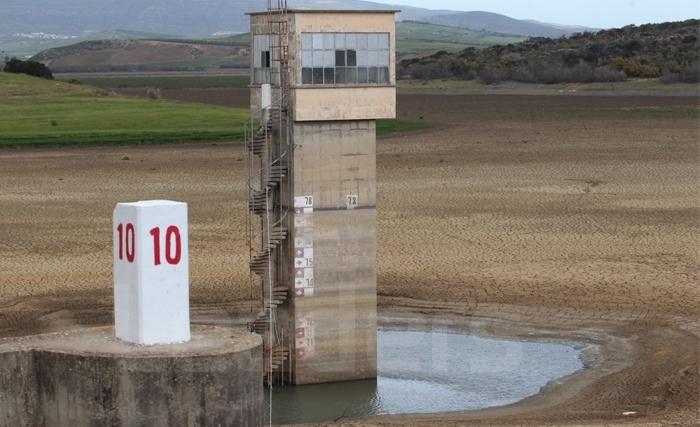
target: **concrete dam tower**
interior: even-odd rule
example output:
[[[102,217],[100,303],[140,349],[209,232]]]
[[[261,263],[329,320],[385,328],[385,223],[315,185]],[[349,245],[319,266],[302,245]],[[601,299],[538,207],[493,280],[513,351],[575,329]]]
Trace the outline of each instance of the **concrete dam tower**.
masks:
[[[271,1],[267,11],[251,14],[251,109],[253,116],[247,127],[247,175],[251,277],[264,302],[264,309],[249,327],[263,336],[266,384],[306,384],[375,378],[377,374],[376,211],[376,119],[396,118],[395,35],[395,11],[288,10],[284,0]]]

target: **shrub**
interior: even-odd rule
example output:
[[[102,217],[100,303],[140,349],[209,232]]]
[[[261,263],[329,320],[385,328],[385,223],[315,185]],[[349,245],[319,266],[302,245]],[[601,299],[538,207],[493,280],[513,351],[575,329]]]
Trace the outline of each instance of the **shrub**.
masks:
[[[668,68],[664,70],[661,79],[662,82],[667,84],[680,83],[700,83],[700,64],[696,62],[685,67],[674,69]]]
[[[611,82],[624,81],[627,77],[625,73],[610,66],[602,66],[604,67],[599,67],[594,70],[593,75],[594,81],[599,82]]]
[[[556,64],[538,63],[533,68],[535,76],[536,82],[541,83],[548,84],[552,84],[559,83],[565,81],[563,69],[561,65]]]
[[[13,58],[6,62],[4,69],[5,72],[20,74],[26,74],[32,76],[53,80],[53,76],[49,68],[43,64],[39,62],[29,60],[23,61],[16,58]]]
[[[582,62],[569,69],[565,70],[564,75],[565,81],[572,82],[581,83],[592,82],[594,79],[594,71],[592,66],[584,62]]]
[[[436,62],[422,63],[417,63],[411,64],[403,68],[400,73],[405,76],[409,76],[415,79],[419,79],[423,80],[452,77],[457,73],[452,68],[454,64],[441,61],[434,61]]]
[[[502,76],[500,71],[491,67],[486,67],[478,72],[478,77],[481,83],[489,85],[499,84],[502,80]]]
[[[700,63],[696,62],[683,68],[680,73],[679,78],[680,81],[686,83],[696,83],[700,82]]]
[[[645,70],[645,66],[639,63],[629,59],[618,57],[611,59],[611,65],[615,66],[619,70],[624,71],[628,77],[643,77]]]
[[[510,70],[510,79],[514,81],[522,82],[527,83],[533,83],[537,81],[534,71],[530,65],[521,65],[516,67],[515,67]]]

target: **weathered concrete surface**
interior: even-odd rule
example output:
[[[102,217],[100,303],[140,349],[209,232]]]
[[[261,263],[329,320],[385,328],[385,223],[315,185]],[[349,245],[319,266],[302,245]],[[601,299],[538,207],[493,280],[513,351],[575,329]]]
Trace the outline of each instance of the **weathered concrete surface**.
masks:
[[[293,140],[296,146],[292,160],[291,191],[297,196],[313,196],[314,204],[313,222],[314,276],[313,297],[293,295],[289,330],[295,330],[293,370],[295,384],[306,384],[375,378],[377,374],[376,303],[376,122],[371,121],[347,121],[295,122],[293,129]],[[353,210],[347,207],[347,195],[357,195],[357,205]]]
[[[292,173],[295,196],[310,195],[314,196],[314,208],[322,210],[335,209],[346,210],[346,195],[358,195],[358,208],[374,208],[376,204],[376,121],[336,121],[330,122],[294,123],[293,140],[296,147],[294,151]]]
[[[396,87],[387,87],[345,87],[309,88],[301,90],[294,90],[291,98],[295,106],[295,121],[318,121],[320,116],[323,120],[359,120],[392,119],[396,117]]]
[[[111,328],[99,328],[0,342],[0,425],[40,425],[63,426],[101,425],[196,426],[260,426],[263,422],[262,354],[260,337],[241,331],[212,327],[193,327],[191,342],[176,345],[144,347],[131,345],[115,339]]]
[[[316,211],[314,216],[315,290],[312,298],[294,298],[295,317],[309,317],[313,323],[311,329],[314,342],[312,348],[306,351],[305,357],[295,359],[295,378],[297,384],[307,384],[375,378],[377,374],[377,321],[376,262],[376,209],[367,209]]]
[[[33,425],[32,421],[36,402],[35,381],[31,351],[19,349],[15,351],[0,351],[0,426],[28,426]]]

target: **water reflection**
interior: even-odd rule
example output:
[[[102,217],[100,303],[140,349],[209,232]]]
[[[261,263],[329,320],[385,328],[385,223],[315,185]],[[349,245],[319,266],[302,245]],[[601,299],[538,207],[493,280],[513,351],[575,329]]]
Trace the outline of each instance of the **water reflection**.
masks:
[[[470,410],[513,403],[536,393],[549,381],[573,373],[583,367],[577,350],[570,345],[490,339],[470,335],[441,332],[379,330],[379,376],[377,380],[276,388],[273,393],[273,419],[274,423],[317,422],[385,414],[442,412],[447,411]]]

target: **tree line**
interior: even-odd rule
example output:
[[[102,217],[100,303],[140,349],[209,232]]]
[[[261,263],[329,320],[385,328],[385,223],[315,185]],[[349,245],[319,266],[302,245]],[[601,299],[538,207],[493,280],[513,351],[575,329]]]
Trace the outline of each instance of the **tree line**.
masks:
[[[700,81],[699,45],[698,32],[700,20],[688,21],[627,27],[591,33],[582,33],[556,39],[546,38],[532,38],[520,43],[490,47],[482,49],[468,48],[456,53],[442,51],[426,57],[406,59],[400,62],[398,73],[401,78],[429,79],[454,77],[470,80],[477,79],[486,84],[494,84],[506,80],[530,83],[603,82],[621,81],[631,78],[660,78],[667,83],[681,82],[696,83]]]

